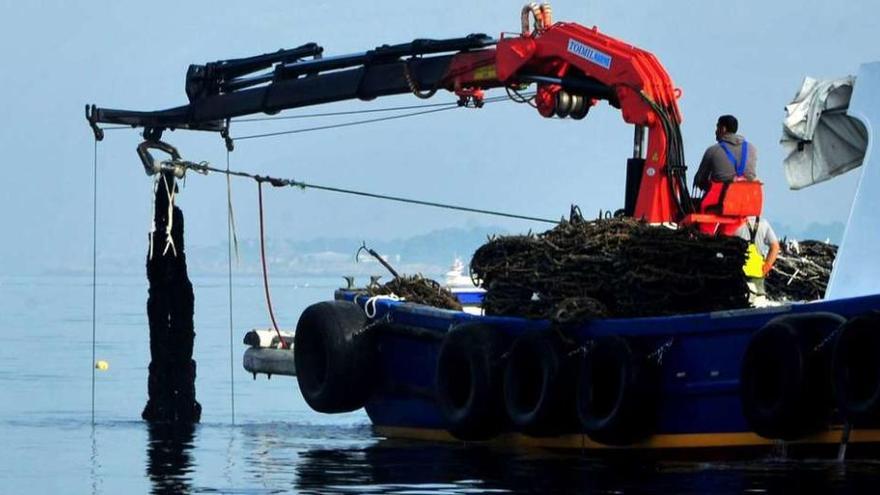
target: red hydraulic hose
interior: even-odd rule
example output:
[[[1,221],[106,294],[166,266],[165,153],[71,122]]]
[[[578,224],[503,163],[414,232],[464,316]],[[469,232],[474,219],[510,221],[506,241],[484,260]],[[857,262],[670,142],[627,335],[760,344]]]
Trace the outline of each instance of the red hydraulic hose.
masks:
[[[290,347],[285,342],[282,337],[274,315],[273,307],[271,302],[268,279],[268,274],[265,251],[264,221],[262,191],[262,181],[257,181],[258,187],[259,210],[260,239],[262,268],[263,274],[263,278],[266,300],[270,317],[274,328],[277,334],[282,349]]]

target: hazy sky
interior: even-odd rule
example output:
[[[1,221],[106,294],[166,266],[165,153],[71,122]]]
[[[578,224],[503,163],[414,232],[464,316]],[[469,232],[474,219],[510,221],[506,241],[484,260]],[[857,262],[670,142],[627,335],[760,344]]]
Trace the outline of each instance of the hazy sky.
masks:
[[[4,240],[0,245],[0,269],[4,274],[49,265],[88,263],[91,251],[92,135],[83,117],[83,105],[148,110],[184,104],[184,77],[188,64],[258,54],[313,41],[325,46],[325,55],[343,54],[422,37],[444,38],[482,32],[495,36],[518,29],[521,0],[474,2],[346,2],[90,1],[4,2],[0,22],[2,144],[5,186],[0,202],[4,218]],[[855,74],[860,63],[879,59],[875,32],[880,7],[876,0],[852,0],[834,3],[806,0],[724,2],[672,0],[616,2],[558,0],[553,5],[556,19],[589,25],[655,53],[682,90],[683,134],[691,173],[713,136],[715,118],[724,112],[738,115],[742,133],[759,148],[759,176],[766,182],[766,215],[780,223],[802,226],[814,221],[845,220],[856,174],[799,192],[789,191],[783,177],[780,137],[784,106],[796,92],[804,75],[827,77]],[[231,158],[233,167],[308,181],[547,217],[560,217],[575,202],[588,214],[622,205],[625,160],[631,151],[631,128],[604,102],[585,121],[546,120],[526,106],[504,102],[476,111],[460,110],[379,124],[239,143]],[[542,229],[546,226],[348,197],[316,191],[267,190],[268,235],[304,239],[320,236],[401,237],[454,225],[495,224],[510,230]],[[145,176],[133,150],[141,139],[135,131],[111,131],[99,146],[99,249],[102,255],[142,249],[150,220],[151,179]],[[219,176],[192,176],[178,201],[187,217],[188,244],[225,243],[225,181]],[[177,132],[165,135],[188,159],[226,163],[222,142],[215,134]],[[236,180],[233,191],[240,238],[256,236],[256,185]],[[276,124],[241,124],[233,128],[234,136],[336,122],[310,119]],[[410,96],[319,107],[320,111],[420,103]],[[454,101],[451,95],[439,94],[432,102]]]

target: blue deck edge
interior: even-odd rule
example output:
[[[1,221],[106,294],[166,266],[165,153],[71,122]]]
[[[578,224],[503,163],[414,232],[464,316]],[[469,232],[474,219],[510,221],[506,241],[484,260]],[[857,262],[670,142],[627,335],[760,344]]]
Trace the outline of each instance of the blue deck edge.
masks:
[[[569,329],[568,335],[582,342],[598,336],[613,334],[646,339],[658,347],[667,345],[662,368],[662,400],[659,411],[658,434],[720,433],[749,432],[741,410],[739,391],[740,364],[751,335],[772,319],[781,315],[820,312],[834,313],[846,318],[880,309],[880,294],[852,298],[788,304],[776,307],[657,317],[606,319],[590,320]],[[442,335],[455,326],[466,322],[479,321],[498,328],[514,337],[530,330],[546,330],[552,325],[549,321],[512,317],[482,316],[380,298],[375,301],[375,318],[389,318],[394,323],[433,331],[437,338],[418,338],[395,334],[382,334],[377,390],[365,408],[375,426],[444,429],[446,425],[434,399],[435,369]],[[369,297],[338,289],[335,299],[352,301],[363,307]]]

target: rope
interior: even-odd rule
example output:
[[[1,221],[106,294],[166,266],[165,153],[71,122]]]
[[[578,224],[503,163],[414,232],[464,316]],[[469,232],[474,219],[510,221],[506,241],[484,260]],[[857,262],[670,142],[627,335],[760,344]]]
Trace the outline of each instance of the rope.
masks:
[[[371,319],[375,318],[377,311],[376,303],[380,300],[399,301],[404,300],[393,293],[388,295],[378,295],[368,298],[364,305],[364,311],[366,316]]]
[[[459,108],[456,106],[446,107],[408,113],[399,115],[342,123],[308,128],[259,134],[249,135],[234,138],[233,141],[237,141],[285,135],[348,127],[359,125],[375,123],[392,120],[440,112]]]
[[[98,142],[96,138],[94,142],[93,163],[93,224],[92,283],[92,351],[91,368],[92,372],[91,381],[91,421],[93,427],[95,424],[95,403],[96,381],[96,280],[96,267],[97,249],[96,245],[97,231],[97,154]]]
[[[234,426],[235,422],[234,361],[233,340],[233,308],[232,265],[232,244],[234,225],[231,194],[231,178],[228,174],[226,177],[228,206],[227,210],[228,264],[228,296],[229,300],[228,304],[229,316],[229,346],[230,368],[230,389],[231,411],[231,421]],[[230,165],[230,154],[227,150],[226,157],[226,167],[228,172]]]
[[[259,183],[268,182],[276,187],[292,186],[302,189],[313,189],[398,202],[473,213],[554,224],[558,224],[560,221],[549,219],[492,210],[474,208],[457,205],[400,197],[317,184],[308,183],[291,179],[262,176],[241,171],[225,170],[210,166],[207,162],[196,163],[192,162],[179,162],[173,165],[180,166],[203,174],[211,172],[252,179]]]
[[[227,182],[227,209],[229,228],[231,235],[232,246],[235,256],[236,263],[240,262],[240,257],[239,242],[237,236],[237,232],[232,199],[230,175],[226,174]],[[229,157],[227,156],[227,171],[229,171]],[[227,155],[230,153],[227,150]]]
[[[555,220],[490,210],[467,207],[462,206],[393,196],[366,192],[334,187],[300,182],[291,182],[291,186],[321,190],[385,200],[440,208],[496,216],[555,224],[560,223]]]
[[[286,346],[281,334],[275,318],[270,296],[267,265],[265,251],[264,219],[263,208],[262,181],[257,181],[258,188],[259,208],[260,240],[262,269],[263,271],[263,278],[266,300],[271,320],[274,328],[279,339],[279,343],[282,349],[290,346]]]
[[[452,104],[436,104],[437,108],[384,117],[347,122],[307,128],[284,131],[248,135],[235,138],[232,141],[237,141],[270,137],[333,129],[381,122],[423,115],[462,108],[456,103]],[[511,100],[506,95],[484,99],[484,103],[491,103]],[[425,108],[430,107],[433,105],[420,105],[413,108]]]
[[[385,112],[431,108],[446,107],[456,107],[459,105],[455,102],[449,102],[447,103],[439,103],[415,105],[411,105],[373,109],[347,111],[329,112],[295,115],[246,118],[232,119],[232,122],[239,123],[248,123],[282,120],[290,120],[312,118],[317,118],[354,115]]]

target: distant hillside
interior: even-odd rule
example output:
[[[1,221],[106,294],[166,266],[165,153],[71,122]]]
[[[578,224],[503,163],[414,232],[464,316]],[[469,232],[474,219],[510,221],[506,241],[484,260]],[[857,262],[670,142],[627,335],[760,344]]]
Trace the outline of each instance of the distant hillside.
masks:
[[[364,239],[339,237],[304,240],[270,240],[267,245],[272,273],[291,275],[366,275],[371,274],[386,275],[386,270],[365,253],[361,255],[359,264],[354,262],[354,255],[363,242],[382,255],[399,271],[405,273],[419,273],[436,277],[447,271],[455,257],[459,257],[467,264],[475,250],[484,243],[489,235],[506,233],[501,228],[485,227],[470,228],[449,228],[400,239]],[[193,273],[225,273],[227,269],[226,248],[226,244],[209,247],[193,247],[188,252],[188,263]],[[812,223],[801,229],[796,229],[783,225],[773,225],[779,236],[803,240],[812,239],[839,243],[843,233],[844,225],[838,222],[826,224]],[[259,240],[251,239],[240,243],[240,262],[236,271],[242,273],[260,273]]]
[[[419,273],[435,277],[446,273],[456,256],[467,264],[472,254],[490,235],[508,233],[498,227],[475,227],[470,228],[448,228],[399,239],[368,239],[339,237],[296,240],[269,238],[266,246],[270,270],[275,275],[335,276],[346,275],[387,275],[387,271],[366,253],[360,255],[360,263],[355,263],[355,254],[363,242],[386,258],[401,273]],[[227,245],[223,243],[209,246],[187,245],[187,263],[191,274],[227,274]],[[144,272],[144,252],[100,253],[98,260],[99,273],[135,274]],[[244,239],[239,244],[239,258],[234,269],[239,274],[261,274],[259,239]],[[80,274],[91,273],[91,263],[87,266],[59,265],[45,267],[44,274]]]
[[[399,271],[407,273],[422,273],[426,275],[438,275],[448,270],[455,257],[460,257],[466,264],[475,250],[484,243],[491,234],[504,233],[500,228],[487,227],[449,228],[401,239],[366,239],[341,237],[294,240],[273,239],[266,243],[272,273],[295,275],[385,274],[385,270],[366,253],[361,254],[359,263],[355,264],[355,254],[362,243],[378,252]],[[188,262],[192,271],[205,273],[226,272],[226,244],[218,246],[194,247],[188,251]],[[240,242],[239,249],[240,260],[237,271],[247,273],[260,273],[259,241],[254,238]]]
[[[471,228],[448,228],[399,239],[369,239],[338,237],[305,240],[271,239],[267,240],[267,251],[271,273],[277,275],[331,276],[350,275],[387,275],[386,270],[366,254],[361,255],[359,264],[354,262],[354,255],[363,242],[381,254],[401,273],[421,273],[428,276],[439,277],[448,270],[455,257],[460,257],[467,265],[473,253],[490,235],[509,233],[498,227],[475,227]],[[209,246],[187,245],[188,269],[194,274],[225,274],[227,270],[227,245],[223,243]],[[845,227],[840,221],[826,224],[812,223],[799,229],[783,224],[772,224],[779,237],[802,240],[813,239],[839,244]],[[99,273],[136,274],[144,272],[143,251],[133,252],[109,252],[100,254],[98,259]],[[245,239],[239,244],[239,260],[234,267],[237,274],[259,274],[261,270],[258,239]],[[91,274],[91,263],[81,266],[55,264],[46,268],[43,273],[58,274]]]

